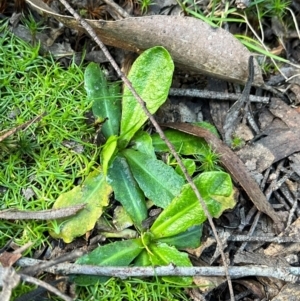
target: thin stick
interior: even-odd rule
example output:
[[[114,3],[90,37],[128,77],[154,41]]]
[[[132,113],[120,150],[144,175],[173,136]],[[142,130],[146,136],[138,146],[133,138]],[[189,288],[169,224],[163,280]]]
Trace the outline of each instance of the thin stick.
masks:
[[[98,45],[112,65],[115,70],[122,80],[126,85],[138,102],[139,102],[145,113],[155,128],[161,138],[166,144],[169,148],[171,153],[177,161],[187,180],[194,192],[197,197],[210,224],[220,250],[221,255],[228,284],[231,300],[234,301],[234,296],[232,284],[230,277],[228,273],[228,267],[223,249],[211,216],[197,188],[192,179],[189,175],[184,165],[179,156],[176,152],[172,144],[168,140],[157,122],[147,108],[145,103],[135,90],[132,85],[128,78],[124,75],[119,67],[109,52],[107,48],[103,43],[98,37],[93,29],[86,21],[82,19],[72,7],[64,0],[59,0],[74,17],[86,30]]]
[[[39,286],[43,287],[47,290],[53,293],[61,298],[66,301],[73,301],[73,299],[62,293],[56,288],[51,285],[50,285],[45,282],[33,277],[27,275],[21,274],[20,275],[20,276],[22,280]]]
[[[228,237],[227,239],[228,241],[245,242],[255,242],[274,243],[280,244],[285,243],[300,243],[300,241],[299,237],[295,236],[285,236],[287,237],[281,236],[272,237],[264,236],[250,236],[249,234],[247,235],[233,235]]]
[[[53,209],[38,211],[23,211],[11,209],[4,210],[0,211],[0,219],[11,220],[52,220],[71,216],[76,214],[77,212],[85,207],[85,204],[77,204],[79,205],[75,205],[63,208],[57,209]]]
[[[131,16],[131,15],[127,13],[124,9],[115,3],[114,1],[110,0],[103,0],[106,4],[110,6],[117,11],[118,14],[124,18],[132,17]]]
[[[300,38],[300,33],[297,20],[295,15],[293,11],[288,7],[285,8],[291,13],[294,23],[299,40]]]
[[[39,115],[32,119],[26,122],[25,123],[11,129],[7,131],[3,134],[3,132],[0,132],[0,142],[7,138],[8,137],[14,134],[18,131],[22,129],[26,129],[27,128],[32,124],[40,120],[45,114],[44,112],[43,114]]]
[[[45,270],[47,268],[57,264],[69,261],[73,261],[84,254],[86,252],[75,250],[74,252],[68,253],[58,257],[53,260],[48,261],[44,261],[33,266],[27,267],[20,271],[19,272],[23,274],[32,275],[32,276],[38,272],[41,271]]]
[[[193,89],[185,89],[171,88],[169,92],[169,95],[174,96],[180,96],[195,97],[208,99],[221,100],[225,100],[234,101],[238,100],[241,96],[241,94],[239,93],[232,93],[220,92],[203,90]],[[249,102],[269,103],[271,97],[263,96],[249,95]]]
[[[129,277],[158,276],[218,276],[216,277],[225,276],[225,271],[223,267],[178,267],[171,264],[167,266],[151,267],[123,267],[105,266],[83,265],[67,263],[63,263],[45,269],[48,273],[67,275],[73,274],[86,275],[107,276],[125,278]],[[286,281],[293,282],[298,281],[300,274],[300,267],[270,267],[255,265],[257,266],[250,265],[252,266],[229,267],[228,271],[231,277],[236,279],[236,278],[252,276],[272,277]],[[33,264],[44,261],[30,258],[22,258],[17,261],[17,265],[21,266]]]

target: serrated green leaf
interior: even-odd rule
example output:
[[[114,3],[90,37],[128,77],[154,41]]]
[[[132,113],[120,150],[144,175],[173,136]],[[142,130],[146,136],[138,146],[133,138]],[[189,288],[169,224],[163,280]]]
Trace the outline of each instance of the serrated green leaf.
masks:
[[[108,171],[107,182],[113,187],[116,199],[122,204],[124,208],[131,218],[137,227],[141,228],[142,221],[147,218],[147,209],[145,200],[144,195],[134,178],[132,174],[129,166],[125,158],[119,154],[118,154],[111,165]]]
[[[103,170],[103,174],[106,176],[109,165],[110,161],[111,163],[112,158],[116,152],[117,148],[117,144],[118,138],[117,136],[110,136],[104,145],[100,155],[101,157],[101,161]]]
[[[171,264],[180,267],[191,267],[192,265],[189,259],[187,254],[179,251],[174,247],[172,247],[164,243],[160,243],[154,244],[154,243],[149,246],[150,251],[148,254],[152,265],[159,266],[165,266]],[[168,276],[164,276],[162,280],[173,283],[183,285],[190,285],[192,282],[192,277],[184,277]]]
[[[86,207],[74,216],[66,219],[60,219],[56,222],[61,225],[60,232],[49,231],[50,235],[55,238],[64,240],[64,242],[69,243],[73,241],[76,237],[84,235],[87,232],[94,228],[96,223],[103,211],[103,207],[108,205],[109,200],[109,196],[112,192],[112,187],[108,185],[103,174],[99,169],[89,174],[82,185],[77,186],[70,191],[62,194],[55,202],[52,209],[64,208],[73,205],[85,203]]]
[[[173,236],[185,231],[192,226],[202,224],[206,219],[206,217],[203,210],[190,185],[186,184],[179,195],[171,203],[158,217],[155,221],[150,230],[154,236],[155,240],[159,238]],[[219,171],[214,171],[212,172],[204,172],[194,179],[194,182],[207,206],[210,213],[213,217],[219,217],[225,209],[233,208],[235,206],[234,193],[230,176],[227,173]]]
[[[162,243],[166,243],[169,245],[176,247],[177,249],[192,248],[196,248],[200,246],[201,241],[200,241],[202,234],[202,225],[197,225],[190,228],[186,231],[170,237],[163,237],[157,240],[158,242]]]
[[[208,144],[206,143],[204,139],[194,136],[190,135],[186,133],[171,129],[169,129],[164,131],[167,138],[172,144],[177,152],[183,155],[187,155],[200,154],[202,153],[203,149],[208,148]],[[169,152],[169,149],[165,143],[160,137],[157,133],[151,135],[152,139],[153,146],[156,152]]]
[[[174,169],[161,161],[148,156],[145,154],[135,150],[127,149],[122,152],[126,158],[134,177],[143,191],[146,196],[157,206],[164,208],[169,205],[175,196],[179,194],[184,183],[184,179],[176,173]]]
[[[108,85],[105,76],[103,72],[100,68],[98,64],[94,63],[90,63],[85,71],[84,78],[85,87],[89,100],[93,101],[93,107],[92,105],[93,114],[101,121],[105,121],[101,129],[103,135],[107,138],[113,135],[118,135],[121,117],[121,102],[120,89],[119,85],[115,84]]]
[[[83,256],[79,258],[76,262],[78,264],[96,265],[103,266],[128,266],[140,253],[143,249],[143,245],[140,239],[129,239],[131,240],[119,241],[102,246],[98,247],[90,253]],[[81,276],[74,276],[73,279],[77,284],[82,286],[94,284],[99,281],[100,282],[106,281],[110,277],[88,276],[83,275]]]
[[[128,78],[137,92],[145,102],[148,109],[152,114],[156,112],[159,107],[166,101],[169,89],[171,85],[174,68],[174,64],[170,55],[166,49],[160,46],[156,46],[143,52],[133,64],[129,73]],[[147,119],[147,117],[142,108],[126,86],[123,95],[122,104],[121,133],[122,141],[121,146],[123,149],[129,142],[133,136],[141,127]]]

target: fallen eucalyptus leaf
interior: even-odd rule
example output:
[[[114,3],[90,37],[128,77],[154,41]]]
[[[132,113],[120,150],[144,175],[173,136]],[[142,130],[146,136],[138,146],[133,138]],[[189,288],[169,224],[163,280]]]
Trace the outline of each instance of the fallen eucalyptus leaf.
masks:
[[[248,61],[251,53],[231,34],[221,28],[214,28],[202,21],[191,17],[155,15],[146,17],[130,18],[116,21],[94,20],[86,20],[93,28],[104,43],[109,45],[139,53],[146,49],[159,45],[164,47],[168,50],[176,64],[186,69],[205,74],[228,81],[243,84],[248,80]],[[41,0],[26,0],[33,8],[46,15],[53,17],[67,26],[80,31],[85,31],[73,17],[58,14],[51,9]],[[259,86],[263,85],[263,80],[260,68],[255,61],[255,68],[254,85]]]

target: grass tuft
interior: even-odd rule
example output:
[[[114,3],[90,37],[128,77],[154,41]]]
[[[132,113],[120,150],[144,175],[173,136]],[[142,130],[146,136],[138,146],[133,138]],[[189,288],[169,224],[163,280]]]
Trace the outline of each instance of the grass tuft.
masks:
[[[97,166],[99,150],[91,143],[94,131],[94,127],[87,125],[84,115],[91,106],[87,101],[83,86],[83,73],[80,66],[73,64],[66,70],[48,57],[39,56],[39,45],[32,47],[25,42],[15,37],[7,28],[7,22],[2,21],[0,25],[0,45],[1,49],[0,64],[0,90],[1,96],[0,119],[0,131],[6,131],[27,121],[44,112],[47,114],[42,120],[26,129],[16,133],[0,144],[0,194],[1,198],[0,209],[39,210],[49,209],[60,194],[71,189],[80,179],[88,174],[93,166]],[[39,222],[18,221],[12,222],[1,220],[0,225],[0,246],[4,245],[10,238],[14,238],[15,242],[22,245],[29,241],[35,242],[33,248],[41,247],[47,240],[47,223]],[[68,145],[73,143],[74,147]]]

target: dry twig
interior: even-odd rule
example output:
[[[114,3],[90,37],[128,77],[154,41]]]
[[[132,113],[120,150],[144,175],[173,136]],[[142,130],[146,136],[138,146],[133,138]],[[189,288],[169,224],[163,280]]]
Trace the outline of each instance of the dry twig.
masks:
[[[169,95],[174,96],[180,96],[193,97],[209,99],[218,100],[236,101],[237,100],[241,97],[241,94],[237,93],[232,93],[220,92],[203,90],[193,89],[183,89],[171,88],[169,92]],[[249,95],[249,100],[250,102],[263,103],[269,103],[271,97],[263,96]]]
[[[62,263],[45,269],[45,271],[55,274],[61,274],[65,275],[74,274],[104,276],[118,277],[122,278],[133,277],[170,276],[225,276],[225,272],[223,267],[179,267],[172,265],[156,267],[121,267],[103,266],[83,265],[66,263]],[[271,277],[290,282],[295,282],[299,281],[300,271],[300,267],[277,267],[255,266],[242,266],[238,267],[229,267],[228,271],[231,278],[236,278],[254,276]],[[23,258],[18,260],[17,265],[22,266],[28,266],[38,264],[36,263],[44,261],[28,258]]]
[[[80,205],[76,205],[68,207],[57,209],[53,209],[38,211],[22,211],[13,209],[9,209],[0,211],[0,219],[11,220],[33,220],[31,219],[40,220],[53,220],[70,216],[74,215],[79,211],[85,207],[85,204],[78,204]]]

